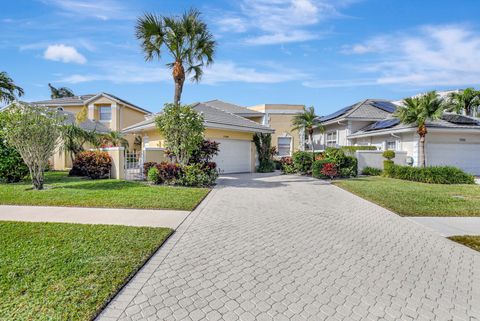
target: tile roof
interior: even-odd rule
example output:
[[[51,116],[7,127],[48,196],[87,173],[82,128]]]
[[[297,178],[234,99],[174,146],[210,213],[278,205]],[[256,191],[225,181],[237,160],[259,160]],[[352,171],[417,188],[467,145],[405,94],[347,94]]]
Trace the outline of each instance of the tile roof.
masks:
[[[219,100],[212,100],[210,101],[204,102],[204,104],[208,105],[227,112],[239,115],[256,115],[260,116],[264,113],[262,113],[258,111],[252,110],[245,107],[233,104]]]
[[[326,116],[320,117],[317,119],[321,122],[325,122],[340,118],[353,119],[357,118],[360,119],[376,119],[380,120],[386,118],[394,112],[396,107],[394,104],[387,100],[379,99],[367,99],[365,100],[350,106],[343,108],[336,112]]]
[[[81,128],[87,131],[94,131],[101,134],[109,133],[111,130],[100,122],[88,119],[83,122],[77,125]],[[71,125],[76,123],[76,121],[75,114],[71,112],[61,110],[57,110],[57,112],[65,117],[65,124],[67,125]]]
[[[206,128],[221,128],[225,126],[242,130],[257,132],[262,132],[273,133],[275,130],[240,116],[203,103],[197,103],[192,105],[194,109],[203,114]],[[153,115],[147,119],[124,129],[125,132],[133,132],[136,130],[147,127],[148,128],[154,126],[155,118]]]

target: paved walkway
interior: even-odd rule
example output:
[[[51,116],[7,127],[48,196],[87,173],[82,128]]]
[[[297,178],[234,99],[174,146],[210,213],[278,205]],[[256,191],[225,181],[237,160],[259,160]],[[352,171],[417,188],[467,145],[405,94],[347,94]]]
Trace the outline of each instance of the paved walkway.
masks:
[[[409,217],[407,218],[430,229],[437,232],[441,235],[446,237],[456,235],[480,235],[480,217]]]
[[[189,211],[159,210],[116,209],[90,208],[54,207],[32,206],[18,206],[0,205],[0,220],[38,222],[59,222],[70,223],[93,224],[103,224],[160,227],[168,227],[176,229],[181,222],[188,216]]]
[[[174,234],[101,314],[99,320],[355,320],[480,320],[480,254],[470,249],[449,240],[393,213],[322,181],[297,176],[245,175],[221,178],[220,184],[185,221]]]

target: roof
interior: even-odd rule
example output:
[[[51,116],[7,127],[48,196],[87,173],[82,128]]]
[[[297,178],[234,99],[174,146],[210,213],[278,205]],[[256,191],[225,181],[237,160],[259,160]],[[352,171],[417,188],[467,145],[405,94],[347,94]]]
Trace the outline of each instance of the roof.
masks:
[[[470,117],[445,112],[440,120],[426,122],[427,128],[448,129],[457,129],[462,130],[467,129],[480,130],[480,120]],[[402,124],[397,118],[389,117],[391,118],[376,122],[350,135],[349,137],[364,136],[373,135],[395,131],[410,129],[415,130],[417,127],[413,124]]]
[[[367,99],[360,102],[350,106],[341,109],[329,115],[318,118],[319,121],[323,123],[337,119],[343,118],[348,119],[364,119],[381,120],[386,118],[394,112],[395,112],[397,106],[391,102],[387,100],[379,99]]]
[[[263,114],[261,112],[249,109],[245,107],[233,104],[219,100],[211,100],[203,103],[205,104],[221,110],[238,115],[245,116],[262,116]]]
[[[70,97],[52,99],[48,100],[31,102],[31,104],[37,105],[56,106],[80,105],[84,105],[102,96],[106,97],[119,102],[122,104],[126,105],[143,112],[150,114],[151,112],[145,109],[131,103],[114,95],[107,93],[102,92],[97,94],[89,94]]]
[[[79,127],[87,131],[94,132],[102,134],[109,133],[111,130],[101,123],[101,122],[88,119],[87,119],[83,122],[78,124]],[[57,112],[66,117],[65,122],[66,125],[71,125],[76,123],[76,118],[74,113],[66,111],[63,111],[57,110]]]
[[[193,108],[204,116],[204,123],[207,128],[219,128],[246,131],[270,133],[274,133],[274,130],[238,115],[223,110],[204,103],[196,103],[191,106]],[[143,121],[128,127],[123,130],[125,132],[134,132],[143,129],[153,128],[155,125],[155,115],[152,116]]]

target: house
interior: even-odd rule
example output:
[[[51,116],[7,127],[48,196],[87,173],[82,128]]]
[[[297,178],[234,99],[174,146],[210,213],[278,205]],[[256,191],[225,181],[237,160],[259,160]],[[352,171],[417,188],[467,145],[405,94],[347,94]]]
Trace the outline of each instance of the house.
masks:
[[[106,130],[119,131],[135,123],[142,121],[146,115],[152,114],[148,110],[144,109],[118,97],[108,93],[101,92],[97,94],[91,94],[31,102],[32,105],[54,108],[66,112],[66,114],[75,116],[82,111],[86,111],[88,123],[91,128],[90,123],[101,124],[101,132],[99,126],[95,127],[99,133]],[[52,161],[53,168],[57,170],[63,170],[71,167],[71,161],[69,156],[64,153],[61,149],[57,149]],[[127,136],[127,139],[131,148],[134,144],[134,136]]]
[[[378,99],[367,99],[355,104],[344,108],[334,113],[318,118],[319,123],[325,128],[323,133],[317,128],[314,135],[314,148],[322,151],[325,147],[352,146],[375,146],[380,150],[393,150],[407,152],[407,162],[415,166],[418,165],[419,148],[418,143],[419,139],[416,126],[402,124],[392,115],[396,111],[397,105],[390,101]],[[480,121],[474,118],[450,113],[445,113],[439,121],[427,122],[428,133],[426,137],[425,153],[427,166],[444,165],[455,166],[475,175],[480,175]]]

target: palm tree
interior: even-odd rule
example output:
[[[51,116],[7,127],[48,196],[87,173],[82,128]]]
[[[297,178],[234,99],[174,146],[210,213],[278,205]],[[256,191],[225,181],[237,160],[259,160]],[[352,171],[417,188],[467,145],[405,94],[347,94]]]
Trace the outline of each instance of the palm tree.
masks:
[[[107,134],[103,135],[103,139],[104,144],[106,144],[110,143],[112,146],[117,147],[123,147],[127,148],[129,147],[129,143],[127,139],[125,139],[123,133],[122,133],[118,131],[112,131]]]
[[[166,17],[148,13],[138,18],[136,26],[136,35],[137,39],[141,40],[141,46],[145,54],[145,60],[150,61],[156,58],[160,59],[164,49],[169,53],[173,61],[167,65],[172,71],[175,87],[174,104],[178,105],[180,103],[185,77],[193,73],[191,80],[195,82],[199,82],[203,74],[203,67],[212,64],[216,47],[216,43],[205,22],[200,19],[200,12],[194,9],[184,13],[181,17]]]
[[[8,104],[16,100],[16,96],[21,97],[24,93],[23,89],[15,84],[13,80],[9,76],[6,72],[0,72],[0,102],[5,102],[3,103]]]
[[[304,111],[295,115],[292,120],[292,130],[305,130],[309,138],[312,155],[312,159],[314,159],[314,148],[313,137],[314,127],[316,124],[316,117],[315,111],[313,106],[308,108],[304,108]],[[320,126],[321,131],[324,128]]]
[[[478,91],[473,88],[467,88],[457,93],[457,92],[450,93],[447,100],[447,110],[452,111],[458,113],[465,112],[466,115],[471,116],[475,116],[475,113],[480,105],[480,91]]]
[[[61,98],[68,97],[73,97],[75,96],[72,90],[66,87],[64,87],[56,88],[49,83],[48,85],[50,89],[51,93],[51,99]]]
[[[444,103],[435,90],[419,97],[407,98],[403,100],[403,106],[399,107],[394,115],[399,119],[401,123],[409,125],[415,124],[417,127],[417,132],[419,136],[419,165],[425,168],[425,140],[428,130],[427,132],[426,122],[440,119],[444,110]]]
[[[84,151],[84,146],[87,142],[94,146],[98,145],[99,141],[99,135],[94,131],[87,131],[83,129],[75,123],[63,126],[62,131],[62,144],[61,149],[69,153],[73,163],[78,153]]]

